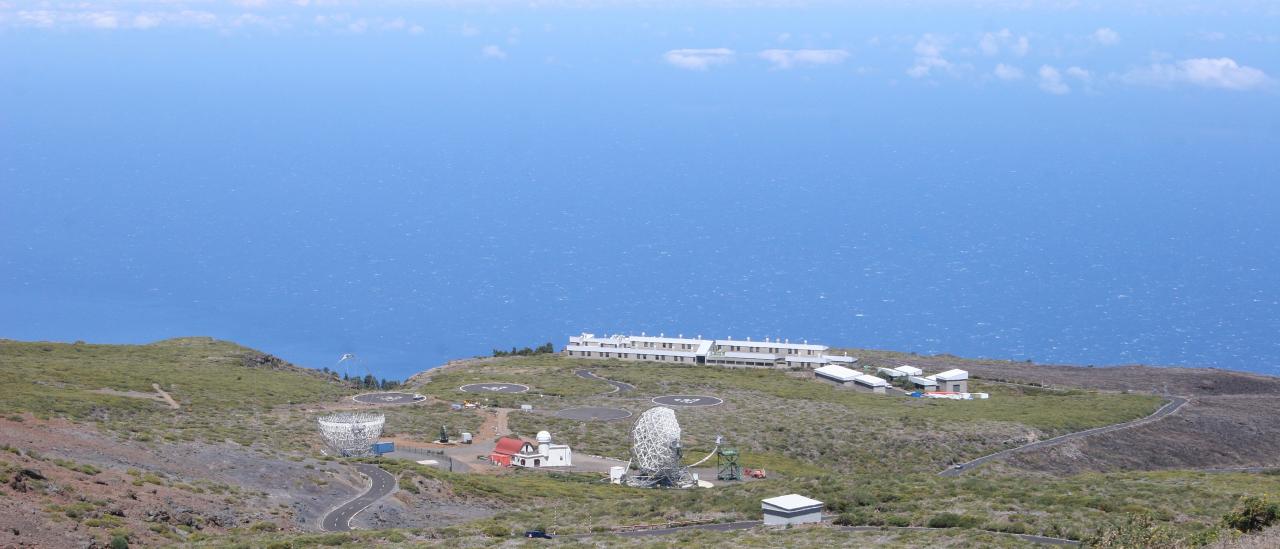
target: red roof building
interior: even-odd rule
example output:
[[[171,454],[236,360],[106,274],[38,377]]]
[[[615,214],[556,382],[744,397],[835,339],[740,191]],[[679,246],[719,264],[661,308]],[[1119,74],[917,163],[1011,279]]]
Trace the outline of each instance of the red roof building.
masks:
[[[490,456],[490,461],[496,465],[507,466],[511,466],[511,462],[512,456],[520,453],[527,443],[519,439],[504,437],[498,440],[496,445]]]

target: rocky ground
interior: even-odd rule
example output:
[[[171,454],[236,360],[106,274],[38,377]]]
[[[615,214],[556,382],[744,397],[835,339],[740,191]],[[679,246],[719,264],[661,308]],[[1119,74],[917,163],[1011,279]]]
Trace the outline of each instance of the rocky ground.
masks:
[[[122,528],[134,539],[156,543],[177,541],[199,532],[216,533],[238,526],[265,529],[314,529],[325,512],[363,490],[365,482],[348,467],[311,459],[286,457],[232,443],[214,444],[187,442],[157,444],[122,440],[84,425],[59,420],[45,421],[27,417],[15,422],[13,417],[0,419],[0,448],[0,471],[4,472],[0,514],[6,517],[4,531],[0,531],[0,546],[57,547],[91,546],[109,541],[112,531]]]

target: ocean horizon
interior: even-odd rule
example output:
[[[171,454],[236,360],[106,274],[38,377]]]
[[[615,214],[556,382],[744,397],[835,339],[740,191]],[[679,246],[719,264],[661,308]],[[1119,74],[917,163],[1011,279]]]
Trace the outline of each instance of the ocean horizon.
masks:
[[[1275,50],[1248,40],[1249,18],[1222,20],[1225,40],[1189,39],[1204,19],[1172,15],[1158,31],[1098,14],[1035,20],[942,10],[955,18],[865,20],[832,29],[844,9],[809,10],[776,30],[767,9],[747,9],[737,22],[721,21],[714,10],[662,11],[646,23],[579,12],[423,10],[424,32],[326,29],[306,17],[278,29],[78,28],[56,32],[6,19],[1,60],[0,157],[0,338],[135,343],[196,334],[232,340],[312,368],[332,367],[349,352],[380,377],[401,378],[451,359],[565,340],[580,331],[803,339],[830,345],[1067,364],[1201,366],[1280,374],[1280,169]],[[1171,71],[1205,66],[1205,58],[1221,79],[1153,81]]]

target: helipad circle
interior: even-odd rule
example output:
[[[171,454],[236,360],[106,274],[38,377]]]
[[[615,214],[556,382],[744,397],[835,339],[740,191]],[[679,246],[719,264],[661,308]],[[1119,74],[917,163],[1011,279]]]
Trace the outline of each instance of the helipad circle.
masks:
[[[464,385],[459,388],[461,391],[475,393],[523,393],[528,391],[529,387],[525,385],[512,383],[488,382],[490,383],[476,383]]]
[[[723,399],[717,397],[702,395],[667,395],[655,397],[651,401],[657,404],[669,406],[694,407],[699,407],[714,406],[723,403]]]
[[[377,392],[375,393],[366,393],[353,396],[352,399],[358,402],[366,404],[404,404],[422,401],[426,398],[420,394],[397,392]]]
[[[584,421],[607,421],[623,419],[631,417],[632,413],[625,409],[602,407],[576,407],[558,411],[554,415],[561,418]]]

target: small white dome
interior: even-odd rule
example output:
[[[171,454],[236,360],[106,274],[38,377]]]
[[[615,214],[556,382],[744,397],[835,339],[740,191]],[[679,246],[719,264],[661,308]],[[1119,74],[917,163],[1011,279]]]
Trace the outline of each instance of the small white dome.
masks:
[[[547,431],[541,431],[537,433],[536,438],[537,442],[542,443],[551,443],[551,434]]]

